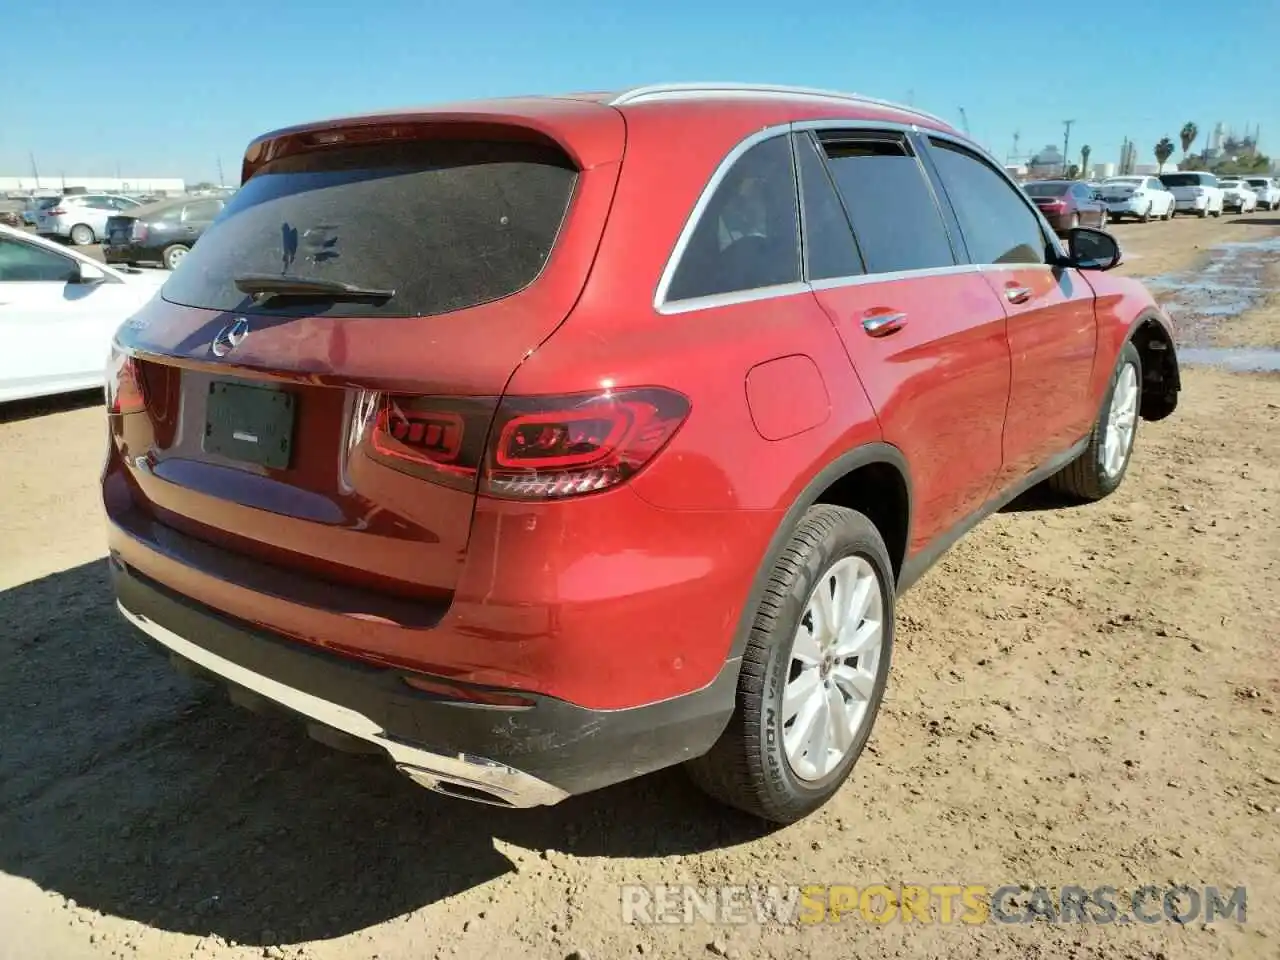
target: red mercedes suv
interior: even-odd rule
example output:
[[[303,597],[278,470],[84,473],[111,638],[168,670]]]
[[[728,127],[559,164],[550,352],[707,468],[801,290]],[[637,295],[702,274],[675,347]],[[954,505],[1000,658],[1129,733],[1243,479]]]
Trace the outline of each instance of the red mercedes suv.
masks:
[[[622,93],[497,100],[328,121],[271,132],[246,148],[240,189],[154,300],[118,331],[107,384],[110,444],[102,481],[119,610],[185,669],[226,682],[236,703],[300,715],[314,736],[338,747],[383,753],[418,784],[458,797],[518,807],[539,806],[681,762],[713,797],[779,823],[804,817],[841,787],[868,738],[889,676],[896,597],[975,522],[1042,480],[1084,501],[1106,497],[1124,478],[1139,419],[1158,420],[1175,410],[1180,383],[1170,322],[1138,282],[1106,275],[1121,253],[1108,233],[1080,227],[1062,242],[1000,165],[937,117],[861,96],[792,88],[688,84],[645,87]]]

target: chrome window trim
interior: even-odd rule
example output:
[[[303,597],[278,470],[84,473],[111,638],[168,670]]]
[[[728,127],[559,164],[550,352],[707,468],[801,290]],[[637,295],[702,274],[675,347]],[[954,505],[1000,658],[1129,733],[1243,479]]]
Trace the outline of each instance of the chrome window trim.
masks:
[[[784,284],[774,285],[680,300],[662,304],[656,308],[659,313],[665,315],[673,315],[718,307],[778,298],[809,292],[811,286],[802,280]]]
[[[1054,269],[1053,265],[1045,263],[1002,263],[998,264],[984,264],[976,265],[977,269],[984,273],[997,273],[1020,270],[1039,270],[1050,272]]]
[[[973,264],[959,264],[945,267],[934,267],[877,273],[863,274],[812,281],[806,284],[811,290],[818,291],[864,285],[937,276],[956,275],[981,272],[982,266]]]
[[[719,187],[739,158],[754,146],[776,137],[790,135],[791,123],[768,126],[744,138],[723,158],[713,172],[690,213],[662,272],[654,297],[653,306],[660,313],[686,312],[672,309],[674,305],[733,298],[774,289],[774,287],[758,288],[754,291],[740,291],[678,301],[668,301],[666,297],[668,290],[689,243],[714,195]],[[748,299],[762,299],[759,295]],[[735,298],[728,302],[738,302]]]
[[[607,103],[614,107],[637,103],[710,98],[718,96],[733,96],[751,98],[808,99],[858,104],[889,109],[910,114],[950,128],[949,123],[937,116],[907,105],[850,92],[800,86],[727,82],[691,82],[644,85],[621,92]]]
[[[654,310],[661,315],[682,314],[712,308],[789,296],[799,292],[934,276],[953,275],[976,272],[1039,268],[1052,269],[1052,264],[987,264],[969,263],[888,273],[872,273],[765,287],[668,302],[666,294],[679,263],[713,195],[738,159],[748,150],[766,140],[795,132],[837,129],[881,131],[945,139],[983,159],[1004,179],[1038,220],[1042,233],[1063,258],[1067,252],[1040,212],[998,162],[984,149],[961,136],[934,129],[922,130],[914,124],[868,119],[836,117],[798,121],[765,127],[744,138],[727,153],[710,177],[689,215],[667,260],[657,286],[653,302]],[[921,170],[932,190],[933,184],[927,170]],[[932,149],[932,145],[925,143],[923,148]]]

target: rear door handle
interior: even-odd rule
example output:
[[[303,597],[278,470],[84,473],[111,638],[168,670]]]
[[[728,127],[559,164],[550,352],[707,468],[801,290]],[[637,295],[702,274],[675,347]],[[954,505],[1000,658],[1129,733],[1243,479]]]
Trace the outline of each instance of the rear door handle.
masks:
[[[872,337],[882,337],[897,332],[907,323],[907,314],[900,312],[878,312],[863,317],[862,325],[865,332]]]
[[[1026,302],[1031,297],[1032,293],[1031,288],[1010,285],[1005,288],[1005,294],[1006,298],[1010,303],[1019,304]]]

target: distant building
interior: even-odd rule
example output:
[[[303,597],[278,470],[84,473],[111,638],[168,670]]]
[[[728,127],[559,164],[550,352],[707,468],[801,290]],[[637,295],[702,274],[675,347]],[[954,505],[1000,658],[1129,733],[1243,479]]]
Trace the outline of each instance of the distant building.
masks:
[[[1031,176],[1037,177],[1061,175],[1065,168],[1064,159],[1059,149],[1055,145],[1049,144],[1031,158],[1028,164],[1028,171]]]
[[[180,195],[185,192],[185,182],[182,178],[132,177],[43,176],[11,177],[0,176],[0,194],[58,193],[71,188],[79,188],[87,192],[116,193],[138,193]]]
[[[1115,162],[1094,163],[1091,168],[1093,179],[1105,179],[1116,175],[1117,166]]]
[[[1144,163],[1146,164],[1134,164],[1131,171],[1134,175],[1157,175],[1159,168],[1159,164]]]

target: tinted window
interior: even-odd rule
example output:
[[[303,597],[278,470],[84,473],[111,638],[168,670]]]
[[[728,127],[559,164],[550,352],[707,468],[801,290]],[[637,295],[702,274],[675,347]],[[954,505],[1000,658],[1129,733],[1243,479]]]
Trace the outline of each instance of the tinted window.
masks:
[[[805,252],[808,279],[814,280],[856,275],[863,272],[847,216],[829,178],[816,144],[811,137],[805,135],[797,139],[798,165],[801,187]]]
[[[76,269],[72,260],[38,246],[6,238],[0,237],[0,282],[68,282],[76,277]]]
[[[1070,185],[1065,183],[1045,182],[1047,183],[1029,183],[1024,186],[1025,193],[1033,197],[1057,197],[1066,195]],[[940,141],[934,141],[935,145],[941,145]]]
[[[1160,181],[1167,187],[1210,186],[1217,186],[1217,179],[1211,175],[1200,173],[1178,173],[1159,176]]]
[[[741,291],[794,282],[800,280],[798,216],[790,140],[784,135],[761,142],[747,150],[734,164],[716,190],[700,218],[672,278],[666,299],[675,300]]]
[[[222,214],[165,284],[164,297],[176,303],[239,312],[277,311],[370,316],[419,316],[448,312],[511,295],[535,280],[550,254],[574,190],[577,173],[560,151],[532,144],[447,141],[418,141],[333,148],[286,157],[267,165],[237,192]],[[338,281],[367,288],[395,290],[388,300],[339,303],[312,298],[288,308],[279,297],[258,305],[237,289],[235,279],[246,274],[274,274],[294,278]]]
[[[1036,215],[1013,186],[991,167],[975,155],[946,141],[932,140],[933,158],[944,188],[955,210],[973,262],[994,264],[1013,263],[1045,263],[1046,242]]]
[[[824,143],[828,166],[851,220],[867,273],[883,273],[954,265],[954,259],[939,208],[917,159],[909,153],[904,139],[886,137],[882,138],[834,139]]]
[[[202,200],[187,204],[182,214],[184,221],[198,223],[207,223],[212,221],[217,215],[222,205],[217,200]]]

